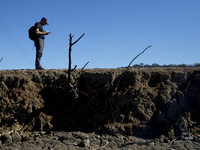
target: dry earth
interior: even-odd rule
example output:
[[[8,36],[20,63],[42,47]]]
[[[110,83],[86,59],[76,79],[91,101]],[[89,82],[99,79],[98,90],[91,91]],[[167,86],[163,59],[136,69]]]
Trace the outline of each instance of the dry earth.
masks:
[[[129,69],[119,81],[120,76],[125,69],[86,69],[79,79],[77,87],[78,98],[74,98],[73,92],[69,90],[68,84],[67,73],[67,69],[53,70],[0,70],[0,133],[13,130],[22,133],[22,132],[43,131],[47,132],[56,131],[62,131],[71,132],[80,131],[86,133],[94,132],[100,135],[122,135],[139,137],[144,139],[153,138],[157,138],[163,136],[174,139],[175,137],[193,135],[198,137],[200,133],[200,68],[188,67],[184,68],[151,68]],[[77,74],[82,70],[78,69],[73,71],[71,78],[74,83]],[[114,90],[117,86],[117,91]]]

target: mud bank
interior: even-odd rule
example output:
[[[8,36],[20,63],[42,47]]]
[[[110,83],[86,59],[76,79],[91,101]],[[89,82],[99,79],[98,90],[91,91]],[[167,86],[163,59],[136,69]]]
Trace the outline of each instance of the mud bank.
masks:
[[[79,131],[87,133],[94,132],[97,134],[122,135],[135,136],[145,138],[159,137],[163,135],[170,138],[174,138],[189,133],[198,136],[200,132],[200,68],[188,68],[155,68],[129,69],[121,79],[120,76],[125,69],[86,69],[84,74],[80,77],[77,89],[78,98],[74,98],[71,92],[67,86],[67,70],[63,69],[57,70],[44,70],[40,71],[34,70],[0,70],[0,129],[2,132],[6,130],[14,130],[19,132],[38,131],[65,131],[70,132]],[[76,76],[81,70],[75,70],[72,74],[72,81],[75,80]],[[118,88],[115,92],[116,85]]]

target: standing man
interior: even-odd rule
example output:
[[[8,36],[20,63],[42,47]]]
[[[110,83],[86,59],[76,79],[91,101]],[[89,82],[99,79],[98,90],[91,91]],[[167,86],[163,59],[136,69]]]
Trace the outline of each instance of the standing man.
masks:
[[[35,67],[37,70],[41,70],[45,69],[40,65],[40,62],[42,55],[44,47],[44,43],[45,35],[47,35],[51,32],[47,31],[44,31],[43,26],[48,25],[49,25],[48,23],[48,19],[44,17],[45,18],[42,18],[40,22],[36,22],[35,25],[35,31],[36,37],[34,41],[34,43],[36,47],[36,54]]]

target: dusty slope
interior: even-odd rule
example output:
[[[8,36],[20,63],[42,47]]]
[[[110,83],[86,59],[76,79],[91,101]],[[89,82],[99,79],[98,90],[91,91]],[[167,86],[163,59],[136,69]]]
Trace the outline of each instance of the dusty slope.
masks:
[[[113,92],[119,80],[119,75],[123,73],[123,69],[87,69],[80,79],[78,86],[78,98],[74,99],[71,92],[70,93],[67,86],[67,70],[44,70],[40,71],[34,70],[0,70],[0,130],[6,130],[31,131],[38,130],[77,131],[90,132],[94,131],[99,134],[103,133],[113,135],[117,134],[132,135],[146,137],[154,137],[163,134],[169,137],[181,135],[190,131],[194,134],[199,134],[200,130],[200,68],[164,68],[144,69],[130,69],[120,81],[117,92]],[[75,70],[72,74],[77,75],[80,70]],[[74,76],[71,80],[74,81]]]

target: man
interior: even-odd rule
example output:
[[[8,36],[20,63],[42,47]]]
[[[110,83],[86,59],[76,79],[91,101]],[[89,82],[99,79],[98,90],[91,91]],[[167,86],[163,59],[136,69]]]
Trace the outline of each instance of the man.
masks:
[[[51,32],[47,31],[44,31],[43,26],[48,25],[49,25],[48,23],[48,19],[44,17],[45,18],[42,18],[40,22],[36,22],[35,25],[35,31],[36,37],[34,41],[34,43],[36,47],[36,54],[35,67],[37,70],[41,70],[45,69],[40,65],[40,62],[42,55],[44,47],[44,43],[45,35],[47,35]]]

